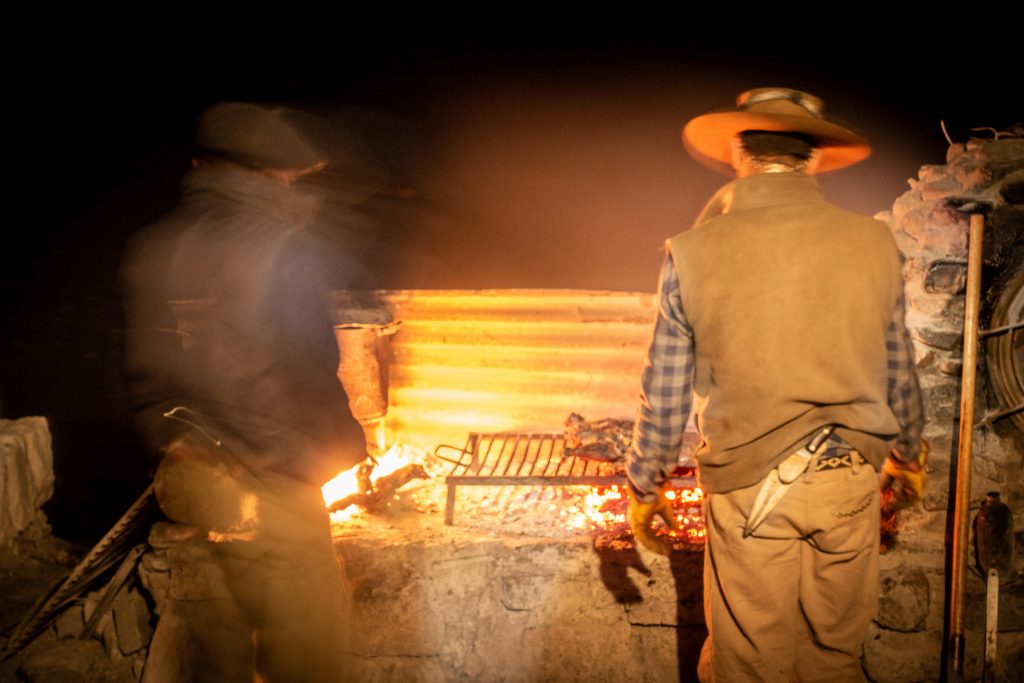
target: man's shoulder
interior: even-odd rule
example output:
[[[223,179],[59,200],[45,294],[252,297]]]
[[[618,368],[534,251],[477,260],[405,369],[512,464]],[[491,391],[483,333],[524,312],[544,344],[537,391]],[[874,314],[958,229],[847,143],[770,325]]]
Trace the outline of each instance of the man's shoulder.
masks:
[[[830,203],[826,203],[829,212],[828,223],[834,227],[858,232],[895,246],[892,228],[885,222],[875,217],[855,212]]]

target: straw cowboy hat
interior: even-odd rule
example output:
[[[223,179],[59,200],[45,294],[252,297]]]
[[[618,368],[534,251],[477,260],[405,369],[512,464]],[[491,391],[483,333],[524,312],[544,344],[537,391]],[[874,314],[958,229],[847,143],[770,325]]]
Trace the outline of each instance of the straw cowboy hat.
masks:
[[[684,144],[695,158],[723,163],[731,166],[731,141],[739,133],[752,130],[800,133],[814,138],[820,146],[822,157],[818,172],[831,171],[857,163],[870,155],[871,149],[866,140],[848,127],[822,117],[823,101],[813,95],[792,89],[773,87],[749,90],[738,95],[736,108],[717,110],[694,118],[685,125],[682,134]]]

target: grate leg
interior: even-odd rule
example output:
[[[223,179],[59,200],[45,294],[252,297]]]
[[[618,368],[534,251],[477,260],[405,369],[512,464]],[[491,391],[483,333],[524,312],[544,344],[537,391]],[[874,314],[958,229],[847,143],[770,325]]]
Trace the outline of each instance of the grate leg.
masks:
[[[453,525],[455,504],[456,500],[456,488],[457,484],[454,482],[447,482],[447,498],[445,514],[445,524],[449,526]]]

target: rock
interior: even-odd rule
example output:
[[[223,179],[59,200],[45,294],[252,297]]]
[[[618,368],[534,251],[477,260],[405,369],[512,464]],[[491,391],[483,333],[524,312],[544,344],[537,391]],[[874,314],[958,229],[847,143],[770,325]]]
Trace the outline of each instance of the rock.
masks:
[[[337,541],[353,590],[355,621],[359,629],[360,651],[353,654],[362,681],[396,680],[613,680],[678,681],[680,676],[678,645],[683,641],[695,656],[705,633],[701,620],[701,553],[675,552],[671,558],[640,556],[630,544],[601,546],[584,541],[555,542],[544,539],[460,541],[453,543],[423,538],[387,545],[366,538],[352,537]],[[417,678],[415,662],[429,671],[430,677]],[[685,662],[690,672],[694,662]]]
[[[131,671],[133,679],[137,680],[141,680],[146,664],[148,653],[146,650],[142,650],[133,657],[131,661]]]
[[[62,612],[58,617],[55,624],[57,636],[59,640],[65,640],[79,637],[84,628],[83,606],[79,605],[73,605]]]
[[[949,492],[947,483],[943,481],[935,483],[929,482],[922,505],[926,511],[941,511],[946,510],[949,504]]]
[[[921,187],[921,197],[922,201],[937,201],[949,195],[962,191],[962,185],[951,177],[944,176],[928,182]]]
[[[186,621],[172,610],[168,609],[163,612],[155,628],[142,674],[141,683],[173,683],[190,680],[191,675],[185,654],[188,650],[188,634]]]
[[[1010,204],[1024,204],[1024,180],[1013,180],[1003,184],[999,192],[1004,201]]]
[[[910,308],[914,315],[915,319],[931,320],[940,317],[946,309],[949,295],[932,291],[927,293],[914,295],[909,297]]]
[[[887,629],[904,632],[915,632],[924,630],[930,610],[930,585],[924,570],[904,566],[894,571],[886,572],[881,576],[879,610],[876,619],[879,625]]]
[[[93,640],[82,641],[72,639],[48,648],[37,651],[23,660],[18,671],[18,679],[27,683],[135,683],[129,667],[126,663],[115,663],[107,659],[100,644]]]
[[[962,157],[966,151],[966,147],[965,143],[954,143],[947,149],[946,158],[947,164],[950,164]],[[934,165],[923,166],[921,170],[928,169],[940,169],[944,171],[946,167]]]
[[[1024,634],[1000,634],[997,644],[997,673],[996,680],[1007,681],[1024,680]]]
[[[958,331],[953,331],[932,327],[915,327],[910,330],[912,338],[925,344],[932,347],[947,350],[952,350],[956,349],[960,346],[962,337],[962,332]]]
[[[129,655],[139,651],[148,645],[153,632],[149,607],[146,601],[138,591],[134,589],[123,589],[115,600],[113,606],[113,615],[119,649],[122,654]]]
[[[961,377],[963,365],[962,361],[949,359],[939,362],[938,367],[939,371],[945,375],[955,377]]]
[[[40,508],[53,495],[54,479],[51,439],[46,420],[42,417],[27,417],[16,420],[0,420],[0,542],[10,539],[29,526]]]
[[[139,580],[142,586],[152,597],[158,613],[161,606],[169,599],[170,581],[170,564],[164,556],[151,552],[147,552],[142,555],[138,569]]]
[[[966,262],[943,260],[933,262],[927,272],[924,285],[927,292],[931,293],[962,294],[966,287]]]
[[[1024,165],[1024,139],[1002,138],[998,140],[987,140],[981,141],[977,148],[977,156],[981,162],[1020,167]]]
[[[1007,583],[1000,581],[998,619],[1000,631],[1024,631],[1024,582]],[[965,621],[967,629],[984,632],[986,620],[986,582],[972,571],[966,576],[965,603]],[[976,567],[972,553],[970,564],[972,570]]]
[[[958,387],[950,383],[933,386],[922,386],[922,395],[925,406],[926,414],[933,420],[947,421],[955,417],[959,409],[959,398]]]
[[[982,167],[976,166],[966,166],[956,170],[956,179],[969,191],[973,190],[976,191],[987,185],[991,180],[991,176],[988,170]]]
[[[905,633],[884,630],[876,624],[872,624],[864,648],[864,658],[866,671],[870,680],[876,683],[906,683],[918,681],[939,681],[940,665],[940,654],[942,647],[942,635],[940,631],[928,631]]]

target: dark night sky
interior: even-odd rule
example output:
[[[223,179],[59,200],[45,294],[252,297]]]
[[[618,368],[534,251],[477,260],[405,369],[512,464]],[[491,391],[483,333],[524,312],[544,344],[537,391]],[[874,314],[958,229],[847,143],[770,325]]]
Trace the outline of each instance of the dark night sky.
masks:
[[[688,158],[679,141],[680,126],[691,116],[729,104],[740,90],[765,85],[788,85],[813,92],[825,99],[827,110],[857,125],[876,148],[870,161],[824,178],[826,195],[841,205],[870,214],[888,208],[922,164],[944,163],[946,144],[938,123],[943,119],[954,140],[965,140],[971,126],[1005,127],[1023,118],[1019,101],[1020,59],[1010,59],[1015,45],[993,31],[920,37],[907,27],[852,28],[844,35],[833,28],[790,26],[802,41],[769,51],[757,32],[678,32],[675,19],[651,16],[638,25],[567,33],[556,29],[466,33],[387,29],[378,24],[339,23],[338,35],[281,39],[250,33],[228,39],[211,30],[186,30],[175,40],[148,36],[154,26],[138,24],[136,39],[125,40],[111,30],[31,41],[32,54],[7,46],[6,63],[21,65],[9,73],[7,159],[15,180],[2,242],[3,329],[0,334],[0,418],[46,414],[54,431],[58,487],[49,515],[59,534],[90,540],[106,529],[144,487],[147,475],[131,428],[120,370],[120,316],[116,274],[124,241],[131,233],[173,206],[180,177],[189,164],[192,122],[205,106],[222,99],[303,102],[342,110],[362,125],[395,175],[418,192],[417,199],[377,207],[382,243],[397,251],[370,283],[381,288],[572,287],[652,291],[663,238],[687,226],[722,179]]]

